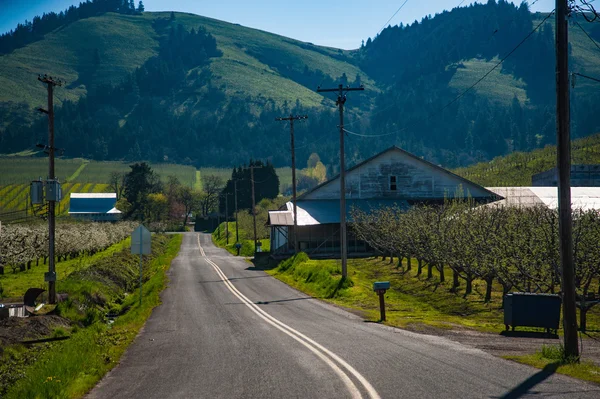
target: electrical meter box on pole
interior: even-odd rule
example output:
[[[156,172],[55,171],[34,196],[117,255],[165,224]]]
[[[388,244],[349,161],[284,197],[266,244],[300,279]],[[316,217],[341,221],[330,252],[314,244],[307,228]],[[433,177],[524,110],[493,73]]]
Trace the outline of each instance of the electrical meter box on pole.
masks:
[[[38,205],[43,203],[44,202],[44,198],[43,183],[41,180],[36,180],[31,182],[30,187],[30,193],[31,203],[34,204]]]
[[[60,202],[62,199],[62,191],[60,183],[56,180],[48,180],[46,183],[46,200],[49,201]]]

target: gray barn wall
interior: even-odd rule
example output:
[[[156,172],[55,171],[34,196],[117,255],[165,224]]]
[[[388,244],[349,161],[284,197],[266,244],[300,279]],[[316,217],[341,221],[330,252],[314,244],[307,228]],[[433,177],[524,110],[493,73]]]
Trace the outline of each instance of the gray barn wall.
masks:
[[[346,197],[362,199],[386,198],[417,199],[436,199],[454,196],[458,189],[462,189],[464,195],[468,194],[473,197],[489,197],[489,193],[480,187],[443,170],[411,156],[399,150],[392,150],[382,154],[363,165],[347,173],[346,178]],[[339,177],[307,195],[302,198],[307,200],[338,199],[340,190]],[[389,175],[397,175],[397,191],[389,191]]]

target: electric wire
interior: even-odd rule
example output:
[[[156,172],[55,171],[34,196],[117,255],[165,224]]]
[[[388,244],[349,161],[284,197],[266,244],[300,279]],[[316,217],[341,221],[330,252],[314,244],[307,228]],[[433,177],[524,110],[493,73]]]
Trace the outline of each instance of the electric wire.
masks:
[[[580,73],[574,72],[573,75],[575,75],[594,81],[600,83],[600,79],[588,76]]]
[[[535,28],[508,53],[492,68],[473,84],[448,103],[439,109],[430,113],[428,117],[430,117],[441,112],[458,101],[473,89],[495,70],[523,44],[554,14],[555,10],[552,10]],[[401,129],[391,132],[385,133],[386,136],[402,132],[412,127],[422,121],[419,120]],[[380,135],[362,135],[362,137],[376,137]],[[356,133],[349,133],[357,135]]]
[[[401,10],[408,1],[409,0],[405,0],[404,2],[388,20],[378,32],[376,36],[378,36],[386,27],[389,23]]]
[[[587,32],[579,23],[578,21],[574,20],[573,20],[575,23],[592,42],[598,49],[599,50],[600,50],[600,46]]]

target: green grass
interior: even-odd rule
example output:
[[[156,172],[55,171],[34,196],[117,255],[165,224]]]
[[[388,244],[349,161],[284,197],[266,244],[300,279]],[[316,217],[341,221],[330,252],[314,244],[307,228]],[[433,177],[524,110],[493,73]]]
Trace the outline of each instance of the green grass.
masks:
[[[512,75],[501,72],[501,68],[498,68],[476,87],[476,92],[492,101],[499,102],[508,106],[516,95],[522,105],[527,102],[526,84],[521,80],[515,79]],[[498,63],[498,58],[490,60],[476,59],[465,60],[460,63],[465,67],[458,68],[449,83],[449,87],[462,91],[469,87]]]
[[[0,275],[0,282],[4,289],[3,296],[7,298],[21,298],[27,289],[34,287],[45,287],[44,277],[44,273],[48,271],[48,267],[40,260],[37,266],[34,262],[31,269],[26,271],[13,273],[7,268],[4,275]],[[63,280],[76,271],[87,267],[102,259],[110,256],[129,247],[130,242],[130,238],[113,245],[107,249],[90,256],[87,255],[76,258],[58,262],[55,265],[58,279]]]
[[[48,161],[47,157],[34,158],[30,157],[0,156],[0,169],[3,173],[0,173],[0,186],[12,184],[28,184],[33,180],[40,178],[45,179],[48,175]],[[83,162],[81,158],[69,159],[58,158],[55,162],[55,176],[62,182],[66,182],[68,178],[74,174],[79,169]]]
[[[574,362],[564,358],[564,347],[553,345],[548,346],[544,345],[541,349],[534,354],[519,356],[505,356],[504,358],[535,367],[543,370],[549,373],[557,373],[566,375],[583,380],[590,381],[596,383],[600,383],[600,367],[588,361]]]
[[[215,245],[225,249],[234,255],[237,255],[237,248],[235,247],[236,241],[236,229],[235,222],[229,222],[228,224],[229,244],[227,244],[227,240],[225,232],[225,221],[212,234],[212,240]],[[249,257],[254,256],[254,244],[252,238],[252,233],[248,233],[245,229],[238,228],[238,232],[239,240],[242,245],[240,252],[240,256],[244,256]],[[262,252],[270,252],[270,239],[261,239],[262,246],[261,247]]]
[[[412,261],[412,271],[406,272],[397,268],[397,259],[391,265],[388,260],[383,261],[379,258],[357,259],[350,259],[348,263],[348,275],[353,285],[339,289],[332,297],[319,281],[326,281],[325,286],[329,286],[327,274],[336,282],[340,283],[341,277],[340,271],[341,265],[340,260],[309,260],[298,254],[299,260],[291,268],[286,260],[268,273],[292,286],[318,298],[324,299],[357,312],[370,321],[379,321],[379,297],[373,292],[372,285],[374,281],[390,281],[392,289],[386,292],[386,324],[416,330],[423,330],[429,326],[446,329],[466,327],[480,331],[498,333],[504,330],[503,315],[501,308],[502,295],[500,286],[494,286],[491,303],[484,303],[485,284],[475,279],[472,294],[464,300],[464,280],[457,294],[450,292],[452,276],[450,271],[446,269],[446,283],[439,283],[439,273],[434,269],[432,280],[426,280],[426,267],[421,276],[417,277],[417,263]],[[588,314],[588,328],[592,330],[600,327],[600,309],[593,309]],[[312,276],[316,273],[320,274],[316,280]]]
[[[50,344],[21,370],[23,374],[9,386],[6,398],[82,397],[111,369],[116,365],[127,347],[133,340],[152,312],[153,308],[160,304],[160,294],[166,283],[165,272],[178,252],[182,239],[181,235],[153,237],[153,259],[144,266],[148,277],[143,286],[143,303],[139,306],[137,295],[122,296],[123,292],[118,293],[121,303],[116,306],[120,314],[113,325],[106,324],[101,316],[101,309],[106,313],[108,304],[103,307],[97,304],[87,308],[84,320],[88,328],[74,328],[70,331],[71,339]],[[63,286],[69,289],[69,301],[60,305],[61,314],[70,314],[78,311],[74,301],[82,301],[86,298],[97,298],[102,295],[107,298],[114,296],[115,287],[106,283],[96,274],[89,274],[92,278],[86,278],[84,273],[66,280]],[[121,261],[128,263],[126,256],[133,257],[125,251],[119,254]],[[19,347],[11,348],[12,357],[18,356]],[[96,269],[92,265],[88,268],[92,273]],[[118,277],[118,271],[109,272]],[[105,270],[109,270],[110,266],[105,266]],[[55,330],[54,334],[60,333]]]
[[[531,180],[533,175],[550,169],[556,166],[556,146],[548,146],[542,149],[538,149],[528,153],[516,152],[503,157],[498,157],[489,162],[479,163],[468,167],[455,169],[453,172],[478,184],[489,187],[496,186],[531,186]],[[600,134],[590,136],[572,141],[572,164],[600,164]]]

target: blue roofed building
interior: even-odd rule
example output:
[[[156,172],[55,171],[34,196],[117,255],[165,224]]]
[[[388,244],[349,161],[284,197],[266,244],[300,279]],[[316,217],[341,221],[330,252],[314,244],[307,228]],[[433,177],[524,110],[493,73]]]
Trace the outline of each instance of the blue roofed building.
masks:
[[[116,193],[71,193],[70,198],[69,215],[78,219],[94,221],[119,221],[122,213],[116,207],[117,197]]]

